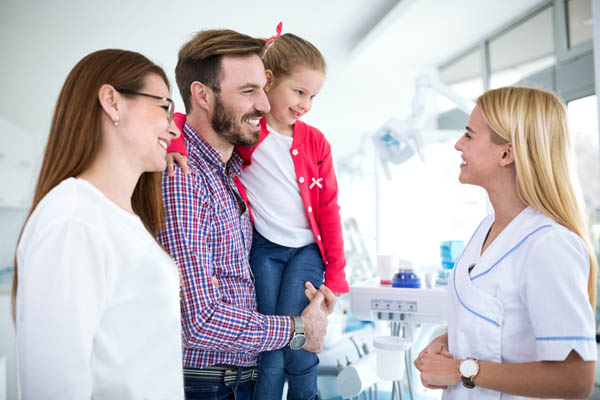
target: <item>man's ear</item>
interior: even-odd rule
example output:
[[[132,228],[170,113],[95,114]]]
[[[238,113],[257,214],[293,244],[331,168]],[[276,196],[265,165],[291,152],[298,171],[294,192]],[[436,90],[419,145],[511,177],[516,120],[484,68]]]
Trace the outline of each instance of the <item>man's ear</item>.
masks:
[[[507,143],[501,157],[501,161],[500,162],[501,166],[506,166],[510,165],[514,163],[514,150],[512,146],[512,143]]]
[[[192,109],[196,105],[205,110],[210,111],[210,107],[213,102],[214,93],[212,89],[206,85],[198,81],[194,81],[190,86],[191,97],[193,104]]]
[[[100,88],[98,92],[98,99],[102,108],[109,119],[116,125],[117,127],[120,119],[119,106],[119,100],[120,96],[116,89],[110,84],[103,84]]]
[[[265,74],[267,82],[264,88],[265,92],[268,92],[272,87],[274,83],[274,75],[272,71],[268,69],[266,69],[265,72]]]

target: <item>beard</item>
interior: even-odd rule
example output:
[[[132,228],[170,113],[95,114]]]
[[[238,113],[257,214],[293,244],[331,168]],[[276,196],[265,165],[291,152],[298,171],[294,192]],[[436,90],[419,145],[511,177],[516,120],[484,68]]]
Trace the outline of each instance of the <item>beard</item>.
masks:
[[[211,125],[214,131],[225,139],[229,143],[235,146],[251,146],[256,145],[259,141],[260,128],[258,126],[256,131],[251,131],[249,135],[244,135],[241,122],[249,119],[259,119],[263,116],[262,112],[256,111],[252,113],[245,114],[240,120],[237,120],[234,112],[229,108],[225,106],[221,99],[220,95],[216,95],[215,100],[213,114],[211,118]]]

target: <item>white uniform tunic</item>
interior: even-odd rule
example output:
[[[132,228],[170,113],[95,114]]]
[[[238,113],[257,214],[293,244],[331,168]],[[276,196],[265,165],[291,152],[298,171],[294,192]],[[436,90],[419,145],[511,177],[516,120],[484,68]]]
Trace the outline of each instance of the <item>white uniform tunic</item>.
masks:
[[[451,303],[448,330],[449,350],[454,359],[472,358],[498,363],[519,363],[537,361],[563,361],[573,349],[586,361],[597,360],[594,315],[588,299],[589,254],[583,241],[575,234],[535,209],[528,206],[506,227],[481,256],[481,251],[484,240],[494,220],[494,215],[486,217],[474,234],[451,274],[449,285]],[[477,387],[468,390],[460,383],[446,390],[443,399],[520,399],[523,397],[504,394]]]
[[[183,399],[183,383],[178,271],[175,264],[144,227],[140,219],[120,208],[85,180],[69,178],[54,188],[44,197],[28,220],[18,247],[18,279],[16,339],[20,390],[24,399]]]

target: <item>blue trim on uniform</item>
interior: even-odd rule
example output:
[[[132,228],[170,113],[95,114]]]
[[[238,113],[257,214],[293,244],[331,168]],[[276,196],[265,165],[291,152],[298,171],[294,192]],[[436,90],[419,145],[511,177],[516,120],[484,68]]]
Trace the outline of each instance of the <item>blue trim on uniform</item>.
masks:
[[[486,270],[483,272],[472,277],[471,278],[472,281],[488,273],[506,257],[515,250],[531,236],[540,230],[544,228],[550,227],[553,225],[544,225],[537,228],[532,232],[527,235],[516,245],[512,248],[490,267]]]
[[[457,259],[454,265],[454,270],[458,266],[460,261],[461,261],[462,257],[466,251],[468,249],[471,242],[480,228],[487,218],[487,217],[481,221],[479,225],[474,232],[469,240],[467,244],[464,248],[461,254]]]
[[[487,217],[482,220],[477,228],[469,240],[463,251],[455,263],[453,270],[453,285],[455,292],[457,298],[462,306],[467,310],[472,313],[476,316],[500,328],[500,324],[495,321],[476,312],[470,308],[466,306],[460,297],[457,290],[456,285],[456,271],[461,260],[463,255],[470,246],[473,239],[479,230],[480,228],[487,218]]]
[[[556,337],[536,337],[536,341],[568,341],[572,340],[581,341],[596,341],[596,337],[574,336],[558,336]]]
[[[500,328],[500,324],[494,320],[476,312],[470,308],[466,306],[460,297],[457,290],[456,285],[456,268],[457,270],[456,266],[453,271],[453,284],[456,296],[462,306],[467,310],[476,316]]]

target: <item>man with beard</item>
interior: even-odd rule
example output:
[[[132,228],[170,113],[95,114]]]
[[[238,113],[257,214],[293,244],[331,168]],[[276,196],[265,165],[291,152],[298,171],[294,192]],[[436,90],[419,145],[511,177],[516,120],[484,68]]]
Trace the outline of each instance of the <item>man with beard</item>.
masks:
[[[243,199],[243,189],[236,180],[242,169],[242,159],[233,147],[255,145],[259,139],[259,120],[270,108],[264,89],[266,79],[261,58],[264,42],[230,30],[210,30],[199,33],[180,50],[175,76],[188,115],[177,114],[174,119],[183,133],[188,154],[189,175],[176,168],[173,177],[163,176],[163,195],[168,220],[158,240],[178,263],[181,275],[181,301],[183,340],[183,361],[186,398],[222,398],[251,399],[256,370],[257,353],[280,348],[292,342],[294,347],[320,352],[327,322],[327,314],[332,311],[336,297],[324,286],[315,293],[311,285],[307,284],[307,293],[315,296],[299,317],[262,315],[257,312],[253,278],[248,260],[252,239],[252,228],[248,208]]]

